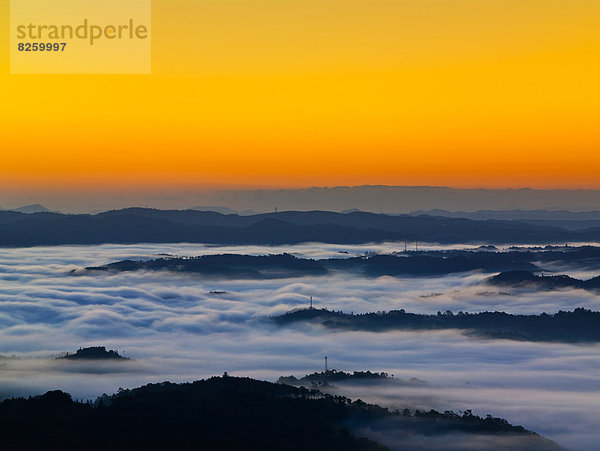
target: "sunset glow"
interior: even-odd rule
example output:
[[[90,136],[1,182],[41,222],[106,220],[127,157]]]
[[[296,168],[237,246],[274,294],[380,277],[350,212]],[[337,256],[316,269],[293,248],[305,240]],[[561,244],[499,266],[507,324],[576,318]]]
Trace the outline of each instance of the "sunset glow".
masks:
[[[235,0],[225,1],[153,0],[152,75],[9,75],[6,32],[2,39],[0,126],[1,142],[0,189],[74,187],[90,189],[105,185],[129,187],[192,186],[292,186],[377,184],[482,187],[600,188],[600,5],[597,1],[425,0],[331,0],[325,1]],[[3,2],[2,27],[8,28],[8,2]]]

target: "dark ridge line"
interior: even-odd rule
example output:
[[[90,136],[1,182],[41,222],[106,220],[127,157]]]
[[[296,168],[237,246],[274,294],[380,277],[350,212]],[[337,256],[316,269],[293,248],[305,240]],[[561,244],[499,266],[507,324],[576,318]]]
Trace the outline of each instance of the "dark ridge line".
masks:
[[[331,329],[383,332],[396,330],[415,331],[459,329],[471,337],[507,339],[525,341],[539,341],[573,343],[593,343],[600,342],[600,312],[581,308],[577,308],[571,312],[562,310],[554,314],[543,313],[539,315],[514,315],[503,312],[489,312],[471,313],[459,312],[455,314],[451,311],[439,312],[435,315],[408,313],[403,309],[360,314],[337,312],[326,309],[309,308],[295,310],[270,318],[272,322],[281,327],[299,323],[318,324]]]
[[[591,290],[600,289],[600,276],[586,281],[582,281],[564,276],[535,276],[534,272],[543,271],[535,262],[566,264],[600,269],[600,247],[585,247],[559,251],[555,250],[517,250],[498,252],[482,247],[476,250],[414,251],[399,252],[392,254],[378,254],[344,258],[313,259],[297,257],[288,253],[253,256],[237,254],[223,254],[192,257],[163,257],[144,261],[124,260],[105,265],[86,267],[86,271],[108,271],[165,270],[175,272],[200,274],[219,277],[261,279],[327,275],[333,272],[349,272],[369,277],[390,276],[431,276],[473,271],[502,272],[487,282],[493,285],[524,285],[535,282],[540,287],[550,289],[565,287],[573,287]],[[73,269],[72,274],[79,273]]]
[[[484,418],[474,415],[469,409],[462,414],[432,410],[411,412],[407,409],[394,411],[358,400],[325,394],[317,390],[225,375],[182,385],[166,382],[122,390],[111,396],[104,394],[93,402],[75,402],[70,395],[58,390],[34,397],[9,399],[0,403],[0,429],[3,433],[3,449],[197,449],[226,449],[305,450],[309,449],[346,450],[382,450],[387,448],[369,439],[352,435],[345,425],[367,424],[388,419],[393,419],[416,433],[427,435],[457,432],[498,436],[504,435],[535,443],[542,449],[559,450],[559,445],[531,431],[490,415]]]
[[[545,290],[566,289],[571,289],[600,290],[600,276],[585,280],[573,278],[567,275],[552,275],[536,274],[530,271],[507,271],[499,274],[488,279],[487,283],[494,286],[524,288],[533,288]]]
[[[600,227],[573,230],[512,220],[479,220],[422,215],[418,216],[377,214],[364,212],[342,213],[323,211],[289,211],[243,216],[196,210],[162,210],[138,208],[130,208],[91,215],[80,214],[0,212],[0,246],[19,246],[114,243],[118,244],[183,242],[217,244],[295,244],[309,242],[318,242],[344,244],[361,244],[371,242],[396,241],[454,243],[541,243],[600,242]]]
[[[97,346],[93,347],[79,348],[73,355],[67,352],[64,356],[57,357],[57,360],[126,360],[132,360],[128,358],[123,356],[122,356],[115,350],[109,350],[107,351],[105,346]]]

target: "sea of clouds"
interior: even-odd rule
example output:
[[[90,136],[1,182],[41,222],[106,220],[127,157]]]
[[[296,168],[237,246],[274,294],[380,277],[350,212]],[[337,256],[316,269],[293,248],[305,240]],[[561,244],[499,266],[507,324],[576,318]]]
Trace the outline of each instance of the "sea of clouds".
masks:
[[[388,332],[329,331],[319,326],[296,325],[280,330],[265,318],[307,305],[312,295],[316,306],[356,313],[403,308],[417,313],[499,310],[515,313],[549,313],[581,307],[600,310],[599,295],[582,290],[551,292],[503,290],[483,285],[489,275],[478,272],[426,278],[365,278],[341,274],[325,276],[256,281],[219,279],[164,271],[111,273],[87,272],[82,269],[124,259],[148,259],[164,253],[189,256],[224,253],[258,254],[288,252],[307,258],[326,258],[403,250],[404,244],[389,244],[352,246],[313,244],[267,248],[252,246],[223,247],[188,244],[69,246],[0,249],[0,355],[0,398],[16,395],[38,394],[50,389],[63,389],[81,400],[150,382],[194,380],[228,372],[237,376],[249,376],[273,381],[282,375],[302,375],[322,369],[324,355],[329,357],[330,367],[345,371],[360,370],[386,371],[396,377],[391,383],[371,385],[341,384],[338,390],[345,395],[401,409],[473,410],[475,414],[500,416],[540,433],[571,449],[593,449],[600,440],[600,346],[474,339],[455,331]],[[60,353],[100,344],[134,359],[128,362],[94,364],[55,360]],[[425,384],[402,383],[414,377],[423,380]]]

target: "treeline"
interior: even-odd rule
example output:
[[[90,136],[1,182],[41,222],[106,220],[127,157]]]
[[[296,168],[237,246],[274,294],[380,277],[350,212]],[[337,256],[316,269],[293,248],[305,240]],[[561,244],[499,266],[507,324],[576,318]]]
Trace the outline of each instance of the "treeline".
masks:
[[[49,392],[39,397],[11,399],[0,404],[0,429],[3,433],[2,450],[40,449],[83,450],[143,449],[160,450],[171,449],[242,450],[251,449],[282,450],[326,449],[337,450],[380,450],[386,448],[370,440],[353,436],[340,424],[347,419],[374,418],[387,415],[387,411],[381,407],[351,401],[346,398],[330,396],[306,389],[242,378],[224,377],[183,384],[164,383],[147,385],[133,390],[122,390],[112,396],[104,395],[93,402],[84,403],[73,401],[70,395],[59,391]]]
[[[388,374],[384,372],[358,371],[353,371],[352,373],[331,369],[320,372],[315,372],[297,379],[294,375],[280,377],[277,382],[280,383],[292,385],[302,385],[308,383],[310,384],[315,383],[320,384],[339,381],[374,380],[381,380],[391,378]]]
[[[567,275],[538,275],[529,271],[508,271],[489,278],[488,283],[496,286],[519,287],[537,288],[543,290],[568,289],[572,288],[590,290],[600,290],[600,276],[595,277],[587,280],[582,280],[571,277]]]
[[[115,350],[106,350],[106,346],[96,346],[94,347],[80,348],[73,354],[67,352],[66,354],[57,358],[57,359],[78,360],[131,360],[121,355]]]
[[[543,313],[539,315],[515,315],[502,312],[491,312],[471,313],[459,311],[456,315],[451,311],[442,312],[432,315],[409,313],[403,309],[360,314],[356,314],[332,311],[325,309],[308,308],[289,312],[271,319],[277,324],[283,326],[298,322],[318,323],[328,328],[372,331],[460,329],[476,336],[534,341],[581,342],[600,342],[600,312],[577,308],[573,311],[560,311],[554,314]]]
[[[499,252],[486,248],[475,250],[430,251],[420,252],[413,251],[345,258],[333,258],[317,260],[301,258],[288,254],[277,254],[258,256],[234,254],[208,255],[193,257],[165,257],[141,261],[126,260],[86,269],[92,271],[168,270],[169,271],[195,273],[213,276],[236,278],[268,278],[314,276],[325,275],[334,272],[354,273],[370,277],[389,276],[414,276],[441,275],[460,272],[479,270],[490,272],[522,271],[529,274],[540,269],[536,262],[548,262],[561,263],[593,268],[600,268],[600,247],[583,247],[581,248],[567,248],[560,251],[555,249]],[[580,284],[584,289],[600,289],[600,276],[586,284]]]
[[[153,384],[130,390],[121,390],[112,396],[104,395],[92,403],[74,402],[69,394],[59,391],[51,391],[41,396],[6,400],[0,404],[0,427],[3,450],[30,449],[92,450],[135,449],[216,449],[239,450],[252,449],[275,450],[381,450],[386,448],[368,439],[353,436],[344,425],[394,418],[403,421],[421,420],[414,427],[424,424],[433,425],[441,432],[452,430],[477,433],[503,433],[537,439],[543,444],[549,442],[520,426],[513,426],[504,420],[491,417],[481,418],[468,411],[461,415],[450,412],[393,411],[358,400],[324,394],[319,391],[224,375],[206,380],[180,384],[169,383]]]

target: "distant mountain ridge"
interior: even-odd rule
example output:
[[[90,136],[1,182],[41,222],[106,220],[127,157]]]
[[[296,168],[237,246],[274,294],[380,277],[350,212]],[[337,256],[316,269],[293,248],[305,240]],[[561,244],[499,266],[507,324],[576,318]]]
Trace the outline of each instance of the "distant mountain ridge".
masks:
[[[193,210],[161,210],[142,208],[128,208],[91,215],[69,215],[45,212],[29,214],[5,211],[0,212],[0,246],[21,246],[74,244],[187,242],[217,244],[290,244],[310,242],[349,244],[389,241],[420,241],[446,243],[536,243],[600,242],[600,226],[576,231],[515,221],[486,220],[480,221],[470,219],[403,215],[396,216],[363,212],[343,213],[324,211],[288,211],[245,216]]]
[[[442,209],[453,211],[498,210],[566,210],[577,211],[600,210],[600,190],[587,189],[473,188],[455,188],[440,186],[413,186],[364,185],[360,186],[316,186],[300,188],[255,188],[249,187],[227,188],[205,188],[189,189],[166,187],[158,191],[150,189],[146,192],[123,190],[116,196],[107,197],[105,192],[88,192],[84,198],[77,192],[59,194],[53,193],[39,193],[36,202],[53,205],[57,209],[73,212],[103,211],[114,208],[122,208],[133,205],[143,205],[166,209],[184,209],[196,206],[224,207],[245,215],[249,209],[261,213],[274,211],[276,207],[279,211],[296,210],[304,211],[317,210],[338,211],[356,209],[364,211],[393,214]],[[28,202],[28,198],[12,198],[11,205]],[[9,201],[11,193],[6,193],[5,200],[0,197],[0,203]]]
[[[600,211],[596,210],[576,212],[564,210],[481,210],[469,212],[463,211],[450,211],[439,209],[435,209],[426,211],[417,210],[412,213],[416,215],[425,215],[456,218],[463,218],[477,220],[507,220],[524,222],[535,225],[560,227],[570,230],[579,230],[587,228],[600,226]]]
[[[52,211],[48,209],[42,205],[38,204],[31,204],[33,205],[28,205],[17,208],[11,209],[5,209],[0,207],[0,211],[11,211],[28,214],[47,212],[51,212]]]
[[[228,207],[220,206],[197,206],[191,208],[191,210],[202,211],[210,211],[226,215],[231,214],[236,214],[242,216],[246,216],[258,214],[255,210],[248,210],[248,209],[240,211],[236,211]]]
[[[529,287],[541,290],[547,290],[577,288],[588,290],[600,290],[600,276],[585,280],[576,279],[566,275],[537,275],[533,272],[516,270],[504,272],[490,278],[487,282],[491,285],[506,287]]]
[[[484,220],[489,219],[504,220],[521,219],[544,220],[550,220],[554,219],[561,220],[600,220],[600,211],[596,210],[584,211],[552,210],[523,210],[519,209],[513,210],[480,210],[468,212],[466,211],[451,211],[440,209],[434,209],[425,211],[417,210],[413,211],[414,215],[444,216],[456,218],[462,218]]]

